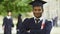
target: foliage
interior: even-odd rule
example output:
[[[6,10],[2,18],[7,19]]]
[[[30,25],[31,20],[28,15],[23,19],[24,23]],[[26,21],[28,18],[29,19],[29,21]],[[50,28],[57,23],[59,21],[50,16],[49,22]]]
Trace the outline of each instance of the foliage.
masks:
[[[31,12],[31,8],[32,9],[30,5],[29,6],[29,2],[33,1],[31,0],[0,0],[0,15],[6,16],[7,10],[11,10],[12,11],[12,15],[15,17],[18,17],[16,16],[20,13],[21,14],[28,15],[25,13],[30,12]]]

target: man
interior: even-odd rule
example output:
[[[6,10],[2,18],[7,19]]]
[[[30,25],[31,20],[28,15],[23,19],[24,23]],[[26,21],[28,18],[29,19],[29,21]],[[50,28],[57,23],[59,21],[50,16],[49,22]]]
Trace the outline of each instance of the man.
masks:
[[[53,27],[54,26],[58,27],[57,20],[58,22],[58,16],[54,16],[56,17],[52,18],[53,23]]]
[[[50,34],[50,32],[52,28],[52,22],[47,20],[43,18],[42,19],[42,15],[43,11],[44,13],[43,6],[46,2],[41,0],[36,0],[34,1],[30,2],[32,3],[28,3],[33,6],[33,11],[34,17],[25,19],[23,23],[23,29],[22,27],[23,33],[24,34]]]
[[[22,25],[21,27],[22,23],[21,14],[19,14],[18,17],[18,21],[16,25],[17,34],[21,34],[21,29]]]
[[[8,16],[6,17],[4,17],[2,27],[3,25],[4,30],[4,34],[11,34],[11,28],[14,27],[13,21],[11,15],[12,15],[10,10],[7,12]]]

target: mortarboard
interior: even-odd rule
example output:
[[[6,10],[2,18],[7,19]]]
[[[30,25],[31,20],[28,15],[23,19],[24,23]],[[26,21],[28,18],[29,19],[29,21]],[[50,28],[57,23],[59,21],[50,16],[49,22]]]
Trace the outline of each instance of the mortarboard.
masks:
[[[43,4],[47,3],[47,2],[40,0],[35,0],[29,3],[29,4],[33,6],[33,7],[36,6],[43,6]]]

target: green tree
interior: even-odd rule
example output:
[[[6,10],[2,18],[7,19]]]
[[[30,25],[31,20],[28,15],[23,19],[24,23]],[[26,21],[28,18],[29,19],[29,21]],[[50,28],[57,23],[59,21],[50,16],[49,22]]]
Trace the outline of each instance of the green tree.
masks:
[[[7,10],[11,10],[13,14],[14,17],[18,17],[16,16],[20,13],[24,15],[27,15],[27,12],[31,12],[31,8],[32,9],[30,5],[29,6],[29,2],[33,1],[31,0],[1,0],[0,3],[1,1],[0,6],[0,15],[1,15],[5,16],[7,12]]]

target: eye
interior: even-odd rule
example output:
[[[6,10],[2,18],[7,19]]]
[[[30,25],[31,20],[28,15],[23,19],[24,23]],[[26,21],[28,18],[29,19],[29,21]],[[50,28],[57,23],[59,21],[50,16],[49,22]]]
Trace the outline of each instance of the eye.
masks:
[[[37,11],[37,9],[34,9],[34,11]]]
[[[41,9],[38,9],[38,11],[41,11]]]

